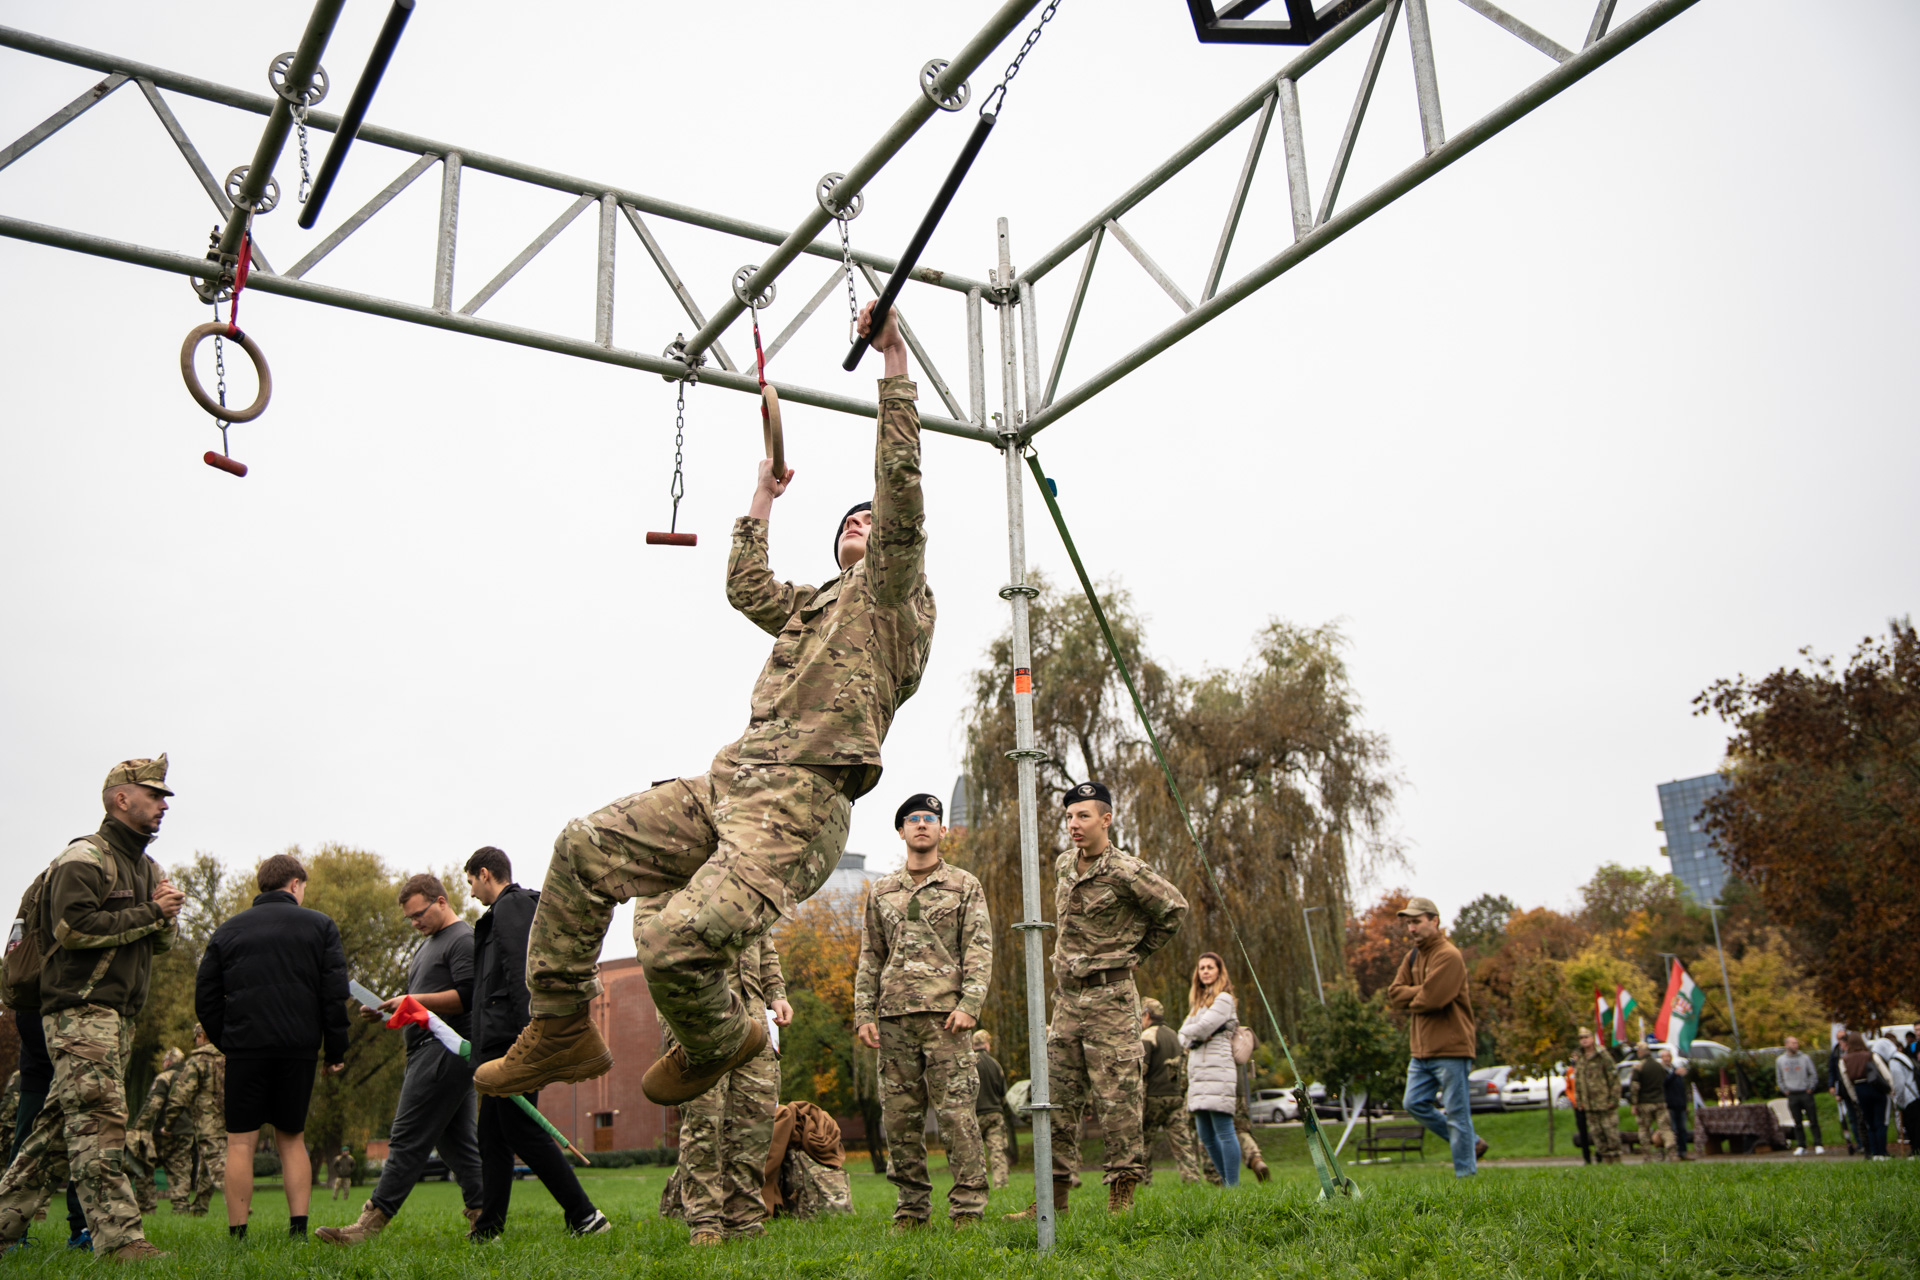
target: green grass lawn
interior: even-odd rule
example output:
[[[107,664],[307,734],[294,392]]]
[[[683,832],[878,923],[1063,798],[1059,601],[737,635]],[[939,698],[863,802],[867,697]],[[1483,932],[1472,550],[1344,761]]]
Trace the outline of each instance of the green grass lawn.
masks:
[[[1912,1162],[1775,1162],[1561,1168],[1490,1168],[1475,1180],[1455,1181],[1443,1162],[1358,1169],[1362,1199],[1320,1205],[1310,1170],[1288,1159],[1271,1182],[1231,1192],[1179,1183],[1165,1170],[1127,1218],[1109,1219],[1096,1176],[1075,1194],[1052,1258],[1037,1256],[1032,1226],[999,1219],[1031,1198],[1029,1177],[993,1195],[988,1224],[964,1235],[940,1225],[905,1237],[888,1232],[893,1189],[857,1154],[851,1163],[856,1214],[817,1222],[778,1221],[764,1239],[695,1252],[686,1246],[684,1225],[655,1216],[665,1169],[584,1171],[589,1193],[618,1226],[607,1236],[576,1242],[565,1237],[558,1208],[535,1181],[519,1184],[506,1238],[485,1247],[466,1244],[456,1188],[424,1184],[377,1242],[349,1250],[284,1240],[285,1207],[276,1187],[263,1187],[256,1199],[252,1241],[231,1246],[219,1216],[188,1220],[163,1211],[147,1220],[151,1239],[175,1256],[145,1268],[149,1275],[265,1279],[289,1275],[359,1277],[702,1277],[857,1277],[974,1280],[997,1276],[1144,1277],[1500,1277],[1920,1276],[1920,1166]],[[36,1226],[37,1247],[0,1263],[16,1274],[91,1275],[90,1260],[60,1248],[61,1223]],[[368,1188],[346,1201],[317,1200],[313,1225],[344,1223],[356,1215]]]

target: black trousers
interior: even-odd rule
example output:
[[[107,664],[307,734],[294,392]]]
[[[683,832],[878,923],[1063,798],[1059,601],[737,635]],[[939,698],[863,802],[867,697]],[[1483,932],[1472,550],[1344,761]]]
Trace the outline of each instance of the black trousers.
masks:
[[[576,1176],[567,1156],[548,1134],[510,1098],[485,1096],[479,1099],[478,1135],[482,1188],[481,1215],[474,1228],[475,1235],[493,1235],[503,1230],[512,1191],[515,1154],[529,1167],[562,1208],[569,1227],[577,1227],[593,1216],[595,1209]],[[537,1103],[537,1093],[527,1095],[528,1101]]]
[[[1790,1115],[1794,1122],[1798,1146],[1823,1145],[1815,1097],[1811,1091],[1788,1092]],[[1807,1128],[1811,1129],[1812,1139],[1810,1144],[1806,1139]]]
[[[1591,1164],[1593,1160],[1593,1149],[1585,1111],[1576,1108],[1573,1112],[1577,1128],[1575,1143],[1581,1150],[1584,1163]]]
[[[1669,1104],[1667,1108],[1676,1138],[1678,1154],[1685,1155],[1693,1136],[1687,1126],[1687,1113],[1684,1105],[1677,1107]]]

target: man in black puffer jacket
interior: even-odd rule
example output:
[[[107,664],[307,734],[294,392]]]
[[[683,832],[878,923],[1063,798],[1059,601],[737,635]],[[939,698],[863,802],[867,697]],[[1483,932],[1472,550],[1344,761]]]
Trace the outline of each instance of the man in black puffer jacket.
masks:
[[[343,1071],[349,1031],[347,966],[337,925],[327,915],[302,907],[308,876],[297,859],[282,853],[262,862],[256,878],[261,891],[251,906],[216,929],[197,973],[195,1009],[207,1037],[227,1058],[224,1107],[228,1144],[225,1193],[231,1235],[245,1236],[252,1194],[252,1155],[262,1123],[274,1126],[290,1213],[289,1236],[305,1236],[311,1190],[311,1167],[302,1136],[315,1078],[315,1054],[323,1049],[329,1073]]]
[[[503,1055],[530,1020],[530,997],[526,979],[527,946],[540,894],[513,883],[510,860],[502,850],[491,846],[478,849],[465,863],[465,873],[475,899],[489,908],[474,927],[474,994],[471,1032],[475,1061],[489,1061]],[[513,1186],[514,1157],[517,1152],[563,1209],[570,1232],[578,1237],[609,1231],[612,1223],[591,1203],[566,1157],[548,1135],[508,1097],[483,1096],[479,1098],[478,1135],[482,1182],[482,1211],[469,1236],[477,1241],[496,1237],[502,1232]],[[525,1096],[537,1103],[537,1092]]]

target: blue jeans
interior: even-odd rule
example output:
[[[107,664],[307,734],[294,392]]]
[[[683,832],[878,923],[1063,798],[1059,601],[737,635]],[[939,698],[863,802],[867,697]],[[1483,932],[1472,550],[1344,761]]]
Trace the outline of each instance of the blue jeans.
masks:
[[[1201,1144],[1222,1180],[1223,1187],[1237,1188],[1241,1159],[1241,1151],[1234,1124],[1233,1113],[1202,1110],[1193,1113]]]
[[[1476,1137],[1472,1124],[1468,1088],[1471,1060],[1463,1057],[1410,1059],[1404,1104],[1409,1114],[1450,1146],[1456,1177],[1471,1176],[1477,1172],[1475,1152]]]

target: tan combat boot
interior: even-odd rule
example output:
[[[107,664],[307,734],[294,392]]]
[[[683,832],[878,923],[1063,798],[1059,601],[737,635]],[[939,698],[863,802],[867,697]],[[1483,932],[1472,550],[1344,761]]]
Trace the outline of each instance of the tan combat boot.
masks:
[[[351,1246],[366,1242],[377,1236],[390,1221],[389,1215],[378,1209],[369,1201],[356,1222],[343,1228],[321,1227],[313,1232],[314,1237],[323,1242],[340,1246]]]
[[[1056,1179],[1052,1185],[1053,1202],[1056,1218],[1068,1213],[1071,1184],[1068,1180]],[[1031,1203],[1026,1210],[1008,1213],[1004,1216],[1010,1220],[1034,1220],[1037,1216],[1037,1205]]]
[[[726,1242],[724,1235],[720,1232],[715,1230],[701,1230],[692,1233],[688,1244],[693,1247],[716,1247],[723,1246]]]
[[[1259,1182],[1267,1182],[1271,1176],[1270,1167],[1262,1156],[1256,1155],[1250,1167]]]
[[[1130,1178],[1121,1178],[1109,1185],[1108,1211],[1111,1215],[1130,1211],[1134,1205],[1134,1193],[1137,1180]]]
[[[124,1245],[107,1255],[111,1260],[117,1263],[141,1262],[160,1259],[172,1256],[169,1252],[160,1250],[145,1239],[140,1239]]]
[[[643,1092],[648,1099],[661,1106],[677,1106],[702,1096],[731,1071],[756,1057],[768,1043],[766,1022],[756,1019],[748,1019],[746,1036],[738,1050],[727,1058],[696,1067],[690,1064],[683,1049],[677,1044],[647,1069],[642,1081]]]
[[[566,1017],[532,1019],[504,1056],[481,1065],[473,1075],[475,1091],[483,1096],[509,1096],[531,1093],[554,1083],[577,1083],[601,1077],[611,1069],[614,1059],[586,1011]]]

